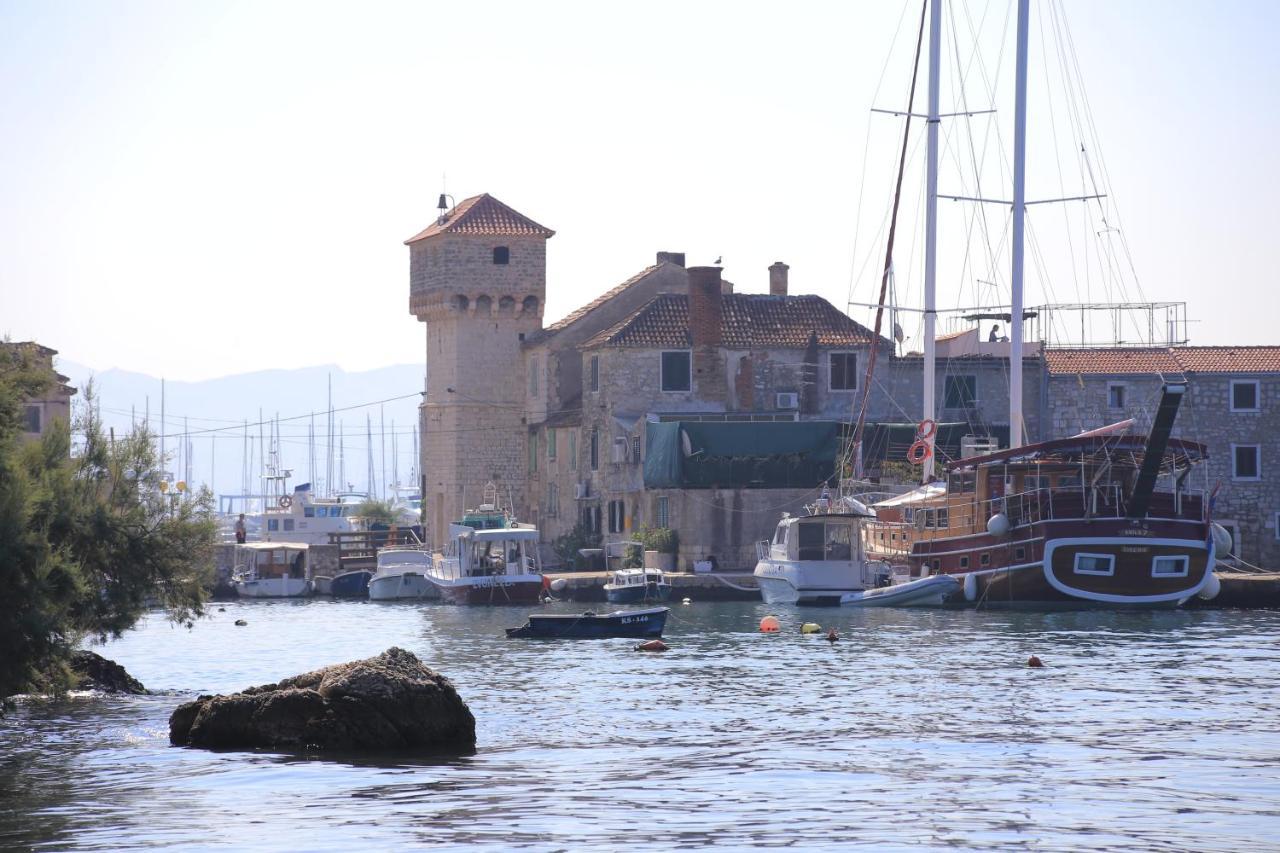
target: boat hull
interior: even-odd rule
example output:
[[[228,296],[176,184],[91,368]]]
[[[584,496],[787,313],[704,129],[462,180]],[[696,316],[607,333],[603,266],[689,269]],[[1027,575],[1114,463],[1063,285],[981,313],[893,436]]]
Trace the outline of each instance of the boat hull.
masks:
[[[233,585],[239,597],[252,598],[288,598],[305,597],[311,593],[311,582],[301,578],[262,578],[235,581]]]
[[[617,611],[607,614],[553,614],[529,615],[527,624],[518,628],[505,629],[507,636],[515,638],[582,639],[632,638],[637,639],[661,637],[669,609],[664,607],[632,611]]]
[[[668,601],[671,595],[672,587],[669,583],[649,584],[638,584],[621,587],[614,587],[607,583],[604,588],[607,601],[611,603],[631,604],[649,602],[663,602]]]
[[[337,597],[364,598],[368,597],[368,587],[374,573],[367,570],[346,572],[334,577],[330,586],[330,594]]]
[[[828,570],[820,577],[792,563],[778,560],[761,560],[753,573],[760,588],[763,601],[767,604],[789,604],[819,606],[839,606],[845,595],[861,592],[864,588],[861,583],[833,583]],[[851,567],[846,570],[848,574],[854,573]]]
[[[525,575],[517,576],[496,575],[455,579],[430,579],[443,602],[462,605],[481,605],[534,604],[540,601],[543,588],[542,576],[538,575]]]
[[[938,607],[962,593],[962,583],[955,578],[945,575],[936,575],[907,582],[849,594],[840,600],[843,606],[858,607]]]
[[[417,572],[403,572],[394,574],[376,575],[368,582],[368,597],[372,600],[431,600],[439,597],[439,593],[425,575]]]

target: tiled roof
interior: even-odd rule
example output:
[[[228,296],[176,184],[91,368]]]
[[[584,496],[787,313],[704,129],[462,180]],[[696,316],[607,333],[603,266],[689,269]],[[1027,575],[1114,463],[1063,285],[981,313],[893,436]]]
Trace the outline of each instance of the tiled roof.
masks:
[[[1079,349],[1045,349],[1045,356],[1049,372],[1053,374],[1152,374],[1175,375],[1186,373],[1280,373],[1280,346],[1182,347]]]
[[[722,347],[733,349],[767,346],[802,349],[807,345],[811,333],[816,331],[819,347],[868,345],[874,338],[874,334],[842,313],[823,298],[816,296],[780,296],[753,294],[723,294],[722,299]],[[599,346],[626,347],[664,347],[683,348],[691,346],[687,294],[664,294],[656,297],[630,317],[582,344],[584,348]],[[881,337],[882,346],[890,346],[889,342]]]
[[[546,238],[553,236],[555,232],[533,221],[486,193],[466,199],[449,211],[444,222],[434,222],[427,228],[405,242],[407,245],[438,234],[447,233],[486,236],[540,236]]]

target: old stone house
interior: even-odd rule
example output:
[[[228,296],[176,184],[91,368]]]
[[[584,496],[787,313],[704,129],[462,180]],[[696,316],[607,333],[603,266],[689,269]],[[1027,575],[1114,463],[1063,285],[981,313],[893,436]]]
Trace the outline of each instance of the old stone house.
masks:
[[[39,440],[57,420],[69,424],[71,419],[71,399],[77,390],[69,385],[69,378],[57,372],[52,361],[58,351],[31,341],[25,342],[0,342],[0,354],[9,359],[25,358],[38,369],[47,373],[49,381],[44,393],[37,398],[24,401],[23,413],[24,423],[23,439],[29,441]]]

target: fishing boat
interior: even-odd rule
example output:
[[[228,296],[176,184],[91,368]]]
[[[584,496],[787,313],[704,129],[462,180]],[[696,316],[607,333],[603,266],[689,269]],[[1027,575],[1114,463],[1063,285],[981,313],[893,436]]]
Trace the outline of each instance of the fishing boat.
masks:
[[[661,638],[669,611],[666,607],[639,610],[619,611],[601,614],[588,611],[580,614],[529,614],[527,625],[506,629],[506,635],[511,638],[579,639],[630,638]]]
[[[772,540],[763,540],[757,543],[758,562],[753,572],[765,603],[834,606],[841,604],[845,597],[890,583],[890,567],[886,562],[869,560],[864,551],[860,525],[876,516],[858,501],[845,497],[833,501],[825,487],[820,498],[807,507],[804,516],[782,515]]]
[[[302,597],[310,594],[312,587],[307,560],[309,546],[304,543],[247,543],[236,546],[236,553],[240,561],[232,575],[232,585],[239,596],[249,598],[283,598]]]
[[[276,505],[267,508],[255,518],[263,541],[277,541],[304,542],[310,544],[326,544],[330,542],[329,534],[355,531],[363,528],[358,515],[360,506],[368,497],[362,493],[344,493],[332,498],[317,497],[312,492],[310,482],[299,485],[290,493],[274,498]]]
[[[432,564],[432,555],[425,549],[418,547],[386,547],[377,551],[377,570],[367,582],[367,593],[370,600],[437,599],[441,596],[438,590],[426,576]]]
[[[444,549],[433,554],[425,574],[444,602],[457,604],[525,604],[538,602],[544,589],[538,545],[539,533],[532,525],[504,522],[512,526],[478,529],[465,524],[449,524],[449,541]]]
[[[373,571],[362,569],[342,573],[335,576],[330,586],[330,594],[335,597],[358,598],[368,598],[369,583],[374,575]]]
[[[661,569],[651,567],[615,569],[611,574],[610,580],[603,586],[607,600],[611,603],[634,603],[667,601],[670,597],[672,588]]]

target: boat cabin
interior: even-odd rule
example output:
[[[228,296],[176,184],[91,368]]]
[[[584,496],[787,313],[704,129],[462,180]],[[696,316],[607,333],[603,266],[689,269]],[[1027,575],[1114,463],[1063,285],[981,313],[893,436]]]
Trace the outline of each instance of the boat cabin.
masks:
[[[784,515],[777,526],[773,540],[758,543],[758,558],[792,561],[829,561],[848,562],[863,557],[863,548],[860,526],[866,519],[875,519],[874,515],[855,512],[834,512],[825,514],[792,517]]]
[[[646,587],[666,583],[664,575],[661,569],[650,567],[630,568],[614,570],[610,576],[610,583],[614,588],[619,589],[634,587]]]
[[[450,538],[445,549],[435,555],[434,560],[438,572],[447,577],[480,577],[484,576],[541,574],[541,565],[538,550],[538,530],[528,525],[478,530],[464,524],[450,524]]]
[[[281,578],[306,579],[309,575],[308,558],[308,545],[299,543],[258,542],[236,545],[238,562],[247,576],[258,579]]]

